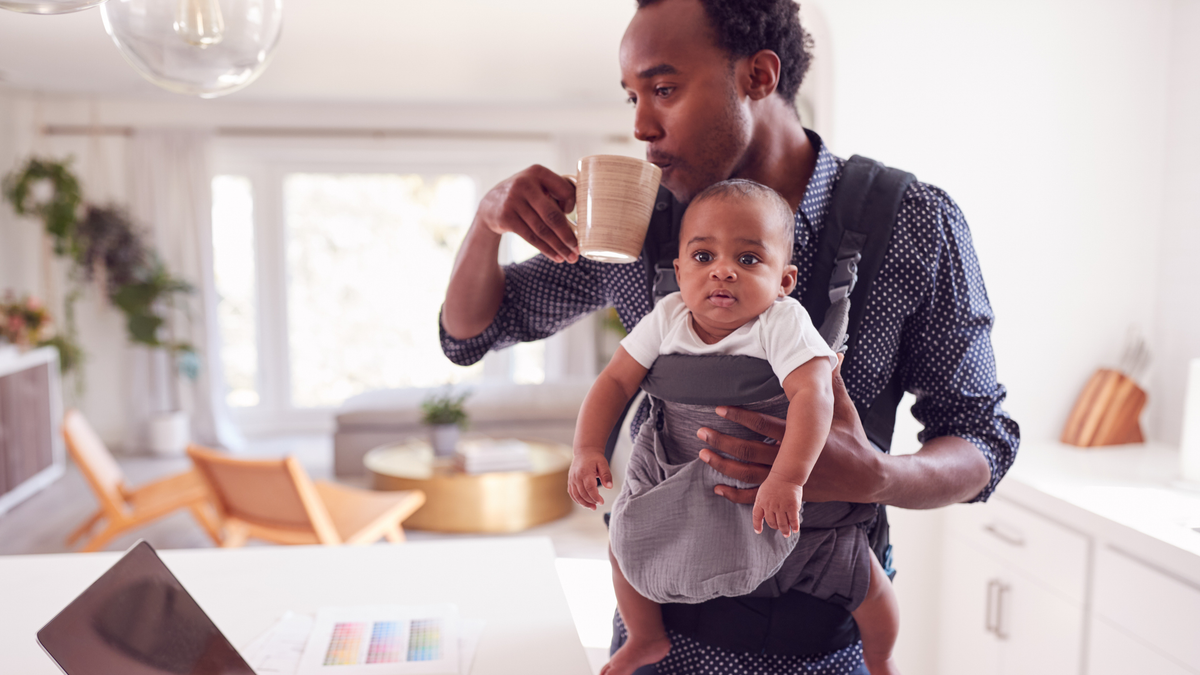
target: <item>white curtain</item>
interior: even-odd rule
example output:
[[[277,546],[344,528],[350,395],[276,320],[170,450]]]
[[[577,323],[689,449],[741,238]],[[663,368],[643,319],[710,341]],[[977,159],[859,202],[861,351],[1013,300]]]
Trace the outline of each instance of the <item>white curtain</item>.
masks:
[[[244,443],[225,404],[216,309],[217,303],[212,264],[210,134],[197,130],[137,130],[130,141],[128,156],[130,213],[137,225],[144,229],[171,274],[194,285],[195,293],[179,302],[188,309],[171,318],[172,339],[191,342],[200,358],[200,375],[194,382],[180,376],[174,362],[162,351],[137,347],[130,351],[127,447],[146,449],[146,424],[155,414],[181,408],[190,414],[192,440],[202,444],[236,450]]]

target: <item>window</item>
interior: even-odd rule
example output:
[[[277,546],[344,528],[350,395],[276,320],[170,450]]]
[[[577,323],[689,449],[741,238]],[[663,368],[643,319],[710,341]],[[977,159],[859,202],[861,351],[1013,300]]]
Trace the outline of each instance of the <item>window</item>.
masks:
[[[473,216],[477,187],[470,176],[459,174],[434,175],[366,173],[344,174],[295,173],[284,175],[283,190],[288,288],[288,332],[290,347],[291,403],[298,407],[336,406],[349,397],[371,389],[434,386],[480,379],[483,364],[462,368],[444,359],[435,327],[442,299],[456,253]]]
[[[531,161],[528,147],[507,159],[476,149],[454,153],[459,158],[393,149],[365,152],[359,149],[276,147],[264,146],[220,149],[212,185],[214,264],[226,399],[244,430],[253,433],[329,430],[333,411],[351,396],[376,389],[425,387],[488,381],[539,383],[546,379],[546,341],[519,345],[466,368],[454,365],[442,355],[437,332],[437,317],[453,262],[484,190]],[[522,260],[537,252],[521,240],[505,240],[502,258]]]
[[[244,176],[217,176],[213,181],[213,226],[214,272],[217,293],[220,299],[218,306],[218,321],[222,337],[221,365],[228,390],[226,398],[228,405],[236,408],[257,406],[260,400],[257,383],[257,361],[255,300],[253,202],[251,181]]]

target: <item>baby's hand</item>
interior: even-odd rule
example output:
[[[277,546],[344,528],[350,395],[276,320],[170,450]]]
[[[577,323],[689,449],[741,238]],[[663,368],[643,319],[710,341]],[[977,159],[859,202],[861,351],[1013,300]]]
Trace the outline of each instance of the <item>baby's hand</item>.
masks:
[[[604,456],[603,452],[582,452],[576,451],[569,471],[568,484],[568,492],[571,498],[577,503],[594,510],[598,504],[603,506],[604,500],[600,495],[597,483],[598,478],[606,488],[612,488],[612,477],[609,465]]]
[[[756,533],[761,534],[763,529],[763,520],[769,526],[780,531],[786,538],[793,532],[799,532],[800,519],[799,515],[803,496],[803,487],[771,475],[759,488],[753,509],[752,522]]]

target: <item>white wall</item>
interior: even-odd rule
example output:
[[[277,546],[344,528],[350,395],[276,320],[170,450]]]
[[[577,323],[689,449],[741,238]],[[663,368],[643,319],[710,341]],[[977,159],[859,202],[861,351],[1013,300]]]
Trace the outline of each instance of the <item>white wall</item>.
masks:
[[[1165,216],[1157,260],[1156,331],[1152,345],[1155,359],[1153,370],[1155,387],[1152,393],[1159,400],[1152,412],[1152,427],[1157,437],[1173,445],[1180,442],[1186,364],[1189,359],[1200,358],[1200,165],[1195,161],[1200,152],[1200,0],[1173,0],[1172,9],[1168,93],[1167,146],[1165,189]]]
[[[970,223],[997,319],[994,336],[1000,379],[1011,391],[1006,408],[1020,422],[1024,438],[1056,438],[1083,383],[1095,368],[1115,362],[1130,324],[1152,334],[1159,240],[1164,212],[1168,62],[1172,43],[1170,0],[1019,0],[1003,3],[957,2],[953,0],[841,0],[823,4],[831,25],[834,47],[836,151],[845,156],[859,152],[914,172],[920,179],[944,187],[961,206]]]
[[[1021,425],[1023,438],[1056,438],[1083,383],[1096,367],[1115,364],[1130,324],[1147,334],[1162,366],[1168,349],[1195,353],[1200,334],[1196,291],[1197,169],[1185,165],[1200,149],[1194,123],[1200,116],[1196,93],[1199,32],[1195,0],[1026,0],[994,4],[945,0],[831,0],[820,3],[830,27],[834,76],[834,133],[827,138],[840,156],[861,153],[914,172],[918,178],[945,188],[962,208],[970,224],[997,320],[993,336],[1000,379],[1011,392],[1005,407]],[[935,672],[942,513],[891,510],[899,574],[896,585],[903,611],[898,660],[906,672]],[[1177,409],[1182,392],[1164,376],[1165,364],[1147,381],[1156,410]],[[919,426],[906,415],[898,423],[894,449],[912,451]],[[1170,438],[1162,423],[1147,429],[1152,435]],[[1158,311],[1156,297],[1171,309]],[[1146,420],[1160,420],[1154,409]]]

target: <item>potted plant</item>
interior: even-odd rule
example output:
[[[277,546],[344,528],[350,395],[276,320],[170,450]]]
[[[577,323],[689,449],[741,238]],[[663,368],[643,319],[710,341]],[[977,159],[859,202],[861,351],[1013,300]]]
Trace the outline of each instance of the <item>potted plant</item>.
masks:
[[[467,428],[468,416],[463,405],[470,392],[465,392],[456,396],[452,392],[448,392],[434,395],[421,402],[422,423],[431,428],[431,442],[436,456],[448,456],[453,454],[456,448],[461,430]]]

